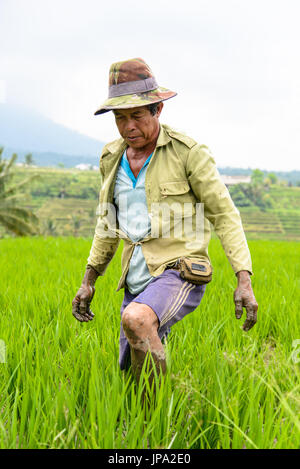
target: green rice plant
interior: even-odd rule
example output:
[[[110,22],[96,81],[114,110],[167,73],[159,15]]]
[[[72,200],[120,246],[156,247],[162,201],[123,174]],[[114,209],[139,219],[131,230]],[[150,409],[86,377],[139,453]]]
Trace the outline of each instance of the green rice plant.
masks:
[[[259,305],[257,325],[246,334],[241,328],[244,316],[240,321],[235,320],[233,297],[236,280],[218,240],[212,239],[210,254],[214,269],[214,277],[197,309],[173,327],[165,345],[167,360],[167,375],[150,379],[151,354],[145,362],[140,383],[136,385],[129,372],[120,372],[118,364],[118,343],[120,323],[120,307],[124,293],[115,291],[120,273],[120,249],[103,277],[97,280],[95,297],[91,306],[96,318],[90,323],[78,323],[71,314],[71,302],[81,282],[92,239],[76,238],[41,238],[1,239],[0,244],[0,338],[6,346],[6,362],[0,364],[0,448],[150,448],[155,449],[254,448],[300,448],[300,365],[295,358],[294,340],[300,339],[299,321],[300,289],[299,243],[268,241],[250,241],[249,245],[252,255],[254,272],[252,284]]]

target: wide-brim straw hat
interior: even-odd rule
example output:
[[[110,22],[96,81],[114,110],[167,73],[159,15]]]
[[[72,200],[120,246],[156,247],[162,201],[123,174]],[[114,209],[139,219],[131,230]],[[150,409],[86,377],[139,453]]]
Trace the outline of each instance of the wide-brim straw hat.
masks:
[[[111,110],[118,109],[125,109],[148,105],[153,103],[157,103],[171,98],[177,95],[177,93],[163,87],[158,86],[155,78],[150,68],[142,58],[136,58],[128,60],[114,63],[110,66],[109,76],[109,96],[94,114],[95,115],[102,114]]]

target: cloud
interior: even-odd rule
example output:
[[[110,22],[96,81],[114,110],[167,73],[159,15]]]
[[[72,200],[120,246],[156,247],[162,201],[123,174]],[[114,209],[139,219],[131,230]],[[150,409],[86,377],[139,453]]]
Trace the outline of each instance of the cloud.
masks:
[[[298,57],[300,4],[296,1],[238,0],[161,1],[153,0],[150,6],[144,2],[115,0],[114,4],[94,0],[76,1],[2,0],[0,5],[0,38],[2,73],[0,80],[5,81],[7,99],[29,105],[55,120],[101,140],[109,140],[118,137],[112,116],[93,117],[93,112],[107,96],[108,69],[112,62],[131,57],[142,57],[149,63],[161,85],[178,91],[178,97],[166,103],[162,120],[183,130],[215,149],[218,164],[259,165],[276,169],[299,168],[299,143],[300,68]]]

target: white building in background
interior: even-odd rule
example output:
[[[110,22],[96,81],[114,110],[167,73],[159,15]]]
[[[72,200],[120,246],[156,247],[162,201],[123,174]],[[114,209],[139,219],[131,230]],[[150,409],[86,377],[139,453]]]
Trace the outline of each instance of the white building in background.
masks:
[[[94,165],[81,163],[81,164],[76,165],[75,168],[81,170],[92,170],[97,171],[99,170],[98,166]]]
[[[246,176],[240,175],[232,176],[220,174],[221,178],[224,184],[227,186],[243,183],[250,183],[251,181],[251,176]]]

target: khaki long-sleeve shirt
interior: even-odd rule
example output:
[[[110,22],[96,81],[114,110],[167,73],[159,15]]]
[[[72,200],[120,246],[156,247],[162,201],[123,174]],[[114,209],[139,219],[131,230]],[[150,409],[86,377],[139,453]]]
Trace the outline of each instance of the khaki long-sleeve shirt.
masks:
[[[148,211],[151,221],[151,234],[141,241],[142,250],[151,275],[158,276],[171,264],[181,257],[191,257],[209,261],[208,250],[212,224],[221,242],[226,255],[235,273],[245,269],[252,273],[251,259],[239,212],[235,206],[226,187],[221,179],[210,151],[205,145],[201,145],[189,137],[162,124],[154,153],[147,169],[145,183]],[[122,138],[105,145],[100,158],[100,170],[102,182],[99,197],[99,214],[88,262],[102,276],[119,246],[120,238],[125,241],[122,255],[122,273],[117,290],[124,287],[131,256],[135,245],[118,227],[117,218],[113,197],[116,175],[123,153],[126,148],[126,143]]]

